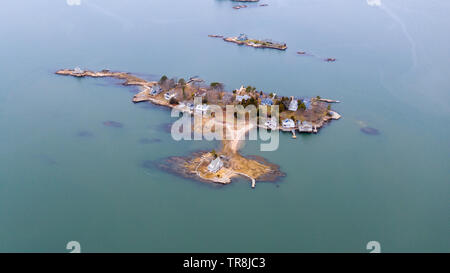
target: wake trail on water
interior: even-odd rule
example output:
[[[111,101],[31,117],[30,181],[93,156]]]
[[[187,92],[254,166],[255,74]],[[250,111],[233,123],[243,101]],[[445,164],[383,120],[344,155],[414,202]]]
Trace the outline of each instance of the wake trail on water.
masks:
[[[410,45],[411,54],[413,66],[412,65],[411,69],[416,68],[417,64],[417,59],[416,46],[415,42],[412,37],[407,28],[406,25],[400,17],[393,11],[387,6],[380,1],[382,0],[366,0],[367,4],[370,6],[374,6],[379,8],[387,14],[391,19],[399,24],[402,31],[407,40]]]

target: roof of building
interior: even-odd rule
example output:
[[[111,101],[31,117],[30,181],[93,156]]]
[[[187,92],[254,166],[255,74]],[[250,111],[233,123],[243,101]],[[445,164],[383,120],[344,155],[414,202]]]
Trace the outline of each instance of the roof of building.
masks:
[[[248,38],[246,34],[241,34],[238,36],[238,40],[245,41],[243,40],[248,40]]]
[[[298,108],[298,101],[294,99],[292,99],[289,104],[288,110],[292,111],[296,111]]]
[[[84,72],[80,67],[75,67],[74,69],[74,73],[80,74]]]
[[[271,105],[273,104],[273,100],[269,98],[265,98],[261,100],[261,104],[264,105]]]
[[[302,99],[302,101],[305,105],[306,109],[309,109],[311,106],[311,100],[309,99]]]
[[[217,171],[223,166],[223,162],[220,159],[220,157],[216,157],[215,159],[211,161],[211,162],[208,166],[208,170],[212,172],[216,172]]]
[[[237,95],[236,98],[237,101],[240,101],[250,99],[250,96],[248,95]]]
[[[291,119],[286,119],[284,120],[283,121],[283,126],[294,127],[295,125],[294,121]]]
[[[162,92],[162,88],[158,85],[153,85],[150,90],[150,92],[154,94]]]

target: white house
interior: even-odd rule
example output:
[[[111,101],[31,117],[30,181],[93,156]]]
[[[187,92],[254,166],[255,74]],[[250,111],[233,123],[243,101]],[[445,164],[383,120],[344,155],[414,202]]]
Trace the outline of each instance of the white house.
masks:
[[[298,123],[298,128],[299,132],[306,132],[310,133],[313,132],[313,127],[312,123],[305,121],[301,122],[300,120]]]
[[[175,94],[168,92],[164,94],[164,98],[167,100],[169,100],[174,97],[175,97]]]
[[[75,75],[76,74],[81,74],[85,72],[79,67],[75,67],[74,70]]]
[[[195,112],[202,113],[206,113],[209,109],[209,105],[205,104],[201,104],[197,105],[195,109],[197,111]]]
[[[291,119],[286,119],[284,120],[283,120],[282,124],[283,128],[290,129],[295,127],[295,124],[293,120]]]
[[[214,173],[215,173],[223,167],[223,163],[220,159],[219,157],[218,157],[211,161],[211,162],[208,166],[208,171]]]
[[[236,101],[243,102],[241,101],[246,100],[250,99],[250,96],[246,95],[237,95],[236,97]]]
[[[298,107],[298,101],[296,100],[292,97],[291,101],[288,108],[289,111],[297,111]]]

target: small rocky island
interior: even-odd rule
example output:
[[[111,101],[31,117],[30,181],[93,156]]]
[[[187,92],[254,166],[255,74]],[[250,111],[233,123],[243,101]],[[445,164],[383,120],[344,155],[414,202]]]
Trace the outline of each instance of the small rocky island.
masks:
[[[213,82],[207,86],[201,78],[193,77],[187,80],[163,77],[158,81],[148,81],[128,73],[105,70],[97,72],[77,68],[59,70],[55,74],[81,78],[86,77],[110,77],[123,80],[123,85],[132,85],[141,87],[141,91],[132,98],[133,103],[149,102],[192,114],[196,118],[200,118],[200,123],[192,126],[194,132],[198,131],[202,132],[206,126],[223,129],[223,134],[231,134],[234,138],[222,140],[221,147],[214,151],[197,152],[185,157],[171,157],[165,160],[159,167],[186,177],[191,177],[201,181],[227,184],[231,182],[234,177],[241,176],[248,178],[252,183],[252,187],[255,187],[257,181],[274,181],[279,177],[284,175],[278,166],[269,162],[263,158],[255,156],[243,156],[238,152],[248,132],[256,128],[254,124],[237,119],[218,121],[210,116],[204,114],[208,112],[210,106],[218,106],[223,109],[231,105],[235,106],[242,105],[243,107],[264,105],[269,109],[276,105],[279,110],[279,118],[263,118],[259,113],[256,127],[292,132],[294,138],[296,130],[301,133],[316,133],[328,121],[341,118],[339,114],[331,110],[331,104],[338,101],[318,97],[310,98],[304,98],[279,96],[273,93],[268,94],[251,86],[244,86],[231,92],[225,91],[223,83]],[[194,99],[200,100],[200,104],[194,104]]]
[[[256,48],[265,48],[281,50],[283,51],[287,49],[287,47],[286,43],[280,42],[276,42],[269,39],[266,39],[262,40],[250,38],[247,35],[243,34],[238,35],[240,36],[234,37],[229,37],[223,38],[224,41],[229,42],[235,43],[239,45],[244,45]]]

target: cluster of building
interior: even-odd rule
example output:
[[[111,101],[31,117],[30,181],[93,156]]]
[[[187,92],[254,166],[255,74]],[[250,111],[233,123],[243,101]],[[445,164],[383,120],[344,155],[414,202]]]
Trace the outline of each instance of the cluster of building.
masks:
[[[310,122],[306,121],[297,121],[297,123],[292,119],[287,118],[287,119],[282,120],[281,124],[281,128],[282,130],[291,131],[295,130],[297,128],[299,132],[306,133],[315,133],[317,132],[317,128]],[[272,130],[274,130],[278,128],[278,124],[276,120],[274,118],[270,118],[272,119],[266,121],[265,124],[266,127]]]
[[[305,121],[297,121],[297,126],[296,126],[296,123],[291,119],[286,119],[282,121],[282,129],[287,130],[295,130],[296,127],[298,128],[298,131],[301,132],[310,133],[314,132],[315,133],[317,132],[317,128],[315,128],[311,122]]]
[[[271,118],[264,123],[265,127],[274,130],[279,129],[287,131],[295,131],[297,128],[300,133],[316,133],[317,129],[311,122],[305,121],[295,121],[289,118],[282,120],[280,126],[278,126],[278,120]],[[176,107],[181,110],[202,114],[206,114],[210,110],[210,106],[207,104],[201,104],[195,105],[191,102],[179,102],[179,103]],[[288,110],[294,112],[298,110],[299,106],[299,102],[304,104],[306,109],[310,109],[311,105],[311,99],[291,97],[289,101],[283,101]],[[251,98],[243,85],[239,89],[235,90],[235,100],[240,103]],[[269,97],[265,97],[261,99],[259,104],[270,106],[274,104],[275,93]],[[162,86],[156,84],[151,87],[150,92],[151,95],[157,95],[163,92]],[[176,93],[169,91],[164,94],[164,99],[169,101],[176,96]],[[202,97],[206,95],[206,90],[201,90],[194,94],[198,97]],[[220,163],[215,163],[216,165],[220,167]],[[216,159],[218,160],[213,162],[220,162],[220,159]],[[196,80],[198,81],[198,79],[191,79],[191,81]],[[244,35],[241,39],[246,39]]]
[[[154,95],[153,96],[160,94],[163,90],[160,85],[156,84],[157,85],[153,85],[150,90],[150,95]]]

